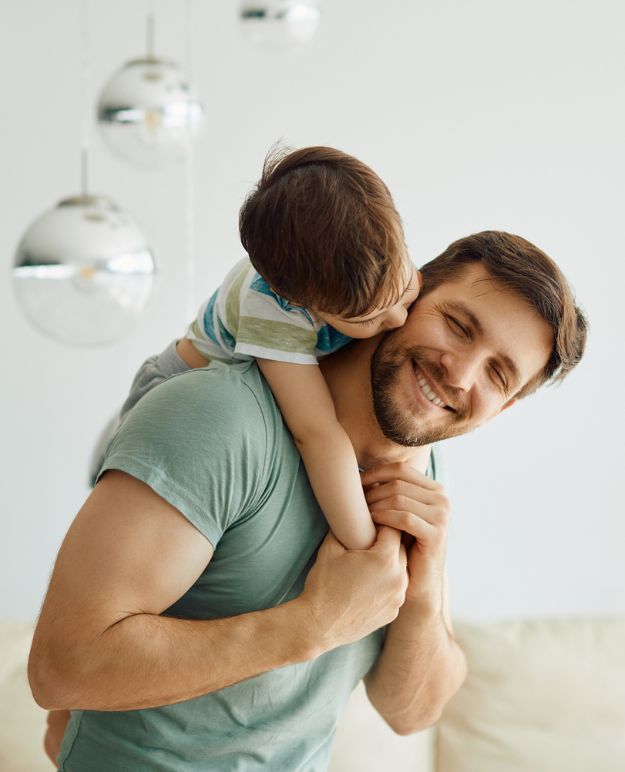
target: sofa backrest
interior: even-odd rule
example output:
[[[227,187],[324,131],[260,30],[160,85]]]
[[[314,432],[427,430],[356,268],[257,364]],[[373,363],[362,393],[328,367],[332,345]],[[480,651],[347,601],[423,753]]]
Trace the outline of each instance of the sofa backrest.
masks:
[[[623,772],[625,768],[625,618],[563,618],[481,624],[457,623],[456,632],[469,662],[469,674],[463,687],[448,705],[438,726],[436,772]]]

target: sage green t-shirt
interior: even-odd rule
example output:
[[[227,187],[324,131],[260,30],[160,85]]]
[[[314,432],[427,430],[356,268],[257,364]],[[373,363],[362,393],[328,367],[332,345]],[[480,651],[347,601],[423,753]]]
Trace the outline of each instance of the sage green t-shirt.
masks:
[[[102,471],[118,468],[144,482],[181,512],[216,548],[211,562],[190,589],[163,614],[186,619],[213,619],[271,607],[299,595],[328,526],[312,494],[303,464],[268,387],[253,361],[228,366],[214,361],[209,367],[175,376],[140,399],[109,446]],[[353,688],[371,667],[381,648],[384,632],[380,630],[359,641],[331,651],[314,660],[274,670],[227,688],[180,703],[157,708],[122,712],[73,711],[58,758],[59,769],[69,772],[192,772],[254,770],[317,772],[326,769],[336,722]]]

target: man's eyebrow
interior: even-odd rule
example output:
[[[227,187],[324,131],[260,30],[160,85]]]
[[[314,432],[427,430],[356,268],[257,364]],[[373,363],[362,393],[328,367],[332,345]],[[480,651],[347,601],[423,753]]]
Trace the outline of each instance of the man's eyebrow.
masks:
[[[464,315],[468,320],[478,334],[483,334],[483,326],[473,311],[463,303],[458,301],[445,302],[445,306],[448,308]]]
[[[480,321],[473,311],[463,303],[455,301],[446,303],[447,307],[465,316],[478,334],[483,335],[484,331],[483,327]],[[521,374],[516,364],[511,357],[503,353],[498,353],[499,357],[511,374],[516,384],[521,383]]]

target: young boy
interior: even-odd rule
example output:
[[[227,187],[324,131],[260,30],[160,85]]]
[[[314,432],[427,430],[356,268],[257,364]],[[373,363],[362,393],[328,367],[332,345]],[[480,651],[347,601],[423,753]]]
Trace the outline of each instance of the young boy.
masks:
[[[313,491],[336,537],[349,549],[366,549],[374,542],[376,533],[363,493],[353,447],[337,419],[333,402],[317,361],[356,338],[367,338],[402,324],[419,291],[419,276],[407,254],[401,222],[386,185],[370,168],[353,157],[332,148],[310,147],[285,155],[269,154],[260,181],[240,211],[240,235],[249,257],[236,264],[215,294],[204,304],[182,340],[144,363],[133,383],[130,395],[122,409],[122,416],[153,386],[187,367],[204,367],[212,358],[227,362],[255,358],[275,397],[304,462]]]

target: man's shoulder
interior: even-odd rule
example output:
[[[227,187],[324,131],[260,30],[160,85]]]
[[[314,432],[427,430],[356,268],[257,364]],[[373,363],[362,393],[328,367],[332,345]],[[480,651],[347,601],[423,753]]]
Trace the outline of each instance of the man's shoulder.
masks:
[[[183,447],[192,452],[197,447],[206,450],[208,437],[212,448],[232,448],[239,444],[249,445],[252,440],[261,448],[273,441],[283,422],[272,394],[254,361],[231,364],[213,362],[208,367],[195,369],[175,375],[146,394],[127,415],[119,433],[120,439],[145,445],[147,440],[154,447],[177,448],[177,455],[184,455]]]
[[[184,489],[193,486],[189,476],[203,478],[209,476],[228,479],[230,467],[255,469],[257,477],[267,467],[267,449],[285,446],[283,423],[270,391],[254,362],[243,362],[232,365],[217,363],[173,376],[147,393],[129,412],[108,447],[104,468],[119,468],[143,479],[143,470],[150,470],[150,476],[159,475]]]
[[[129,411],[108,447],[101,472],[111,469],[120,470],[145,483],[192,522],[215,546],[228,526],[239,517],[251,511],[266,488],[274,466],[280,466],[280,452],[284,458],[285,432],[280,433],[262,380],[254,363],[214,366],[175,375],[149,392]]]
[[[239,414],[254,413],[259,410],[263,413],[274,412],[277,408],[272,393],[260,372],[255,361],[243,361],[227,364],[214,360],[207,367],[193,369],[173,376],[145,397],[143,401],[146,409],[160,409],[167,405],[169,410],[175,405],[180,405],[185,413],[203,412],[213,409],[231,410]],[[150,404],[150,398],[154,404]]]

